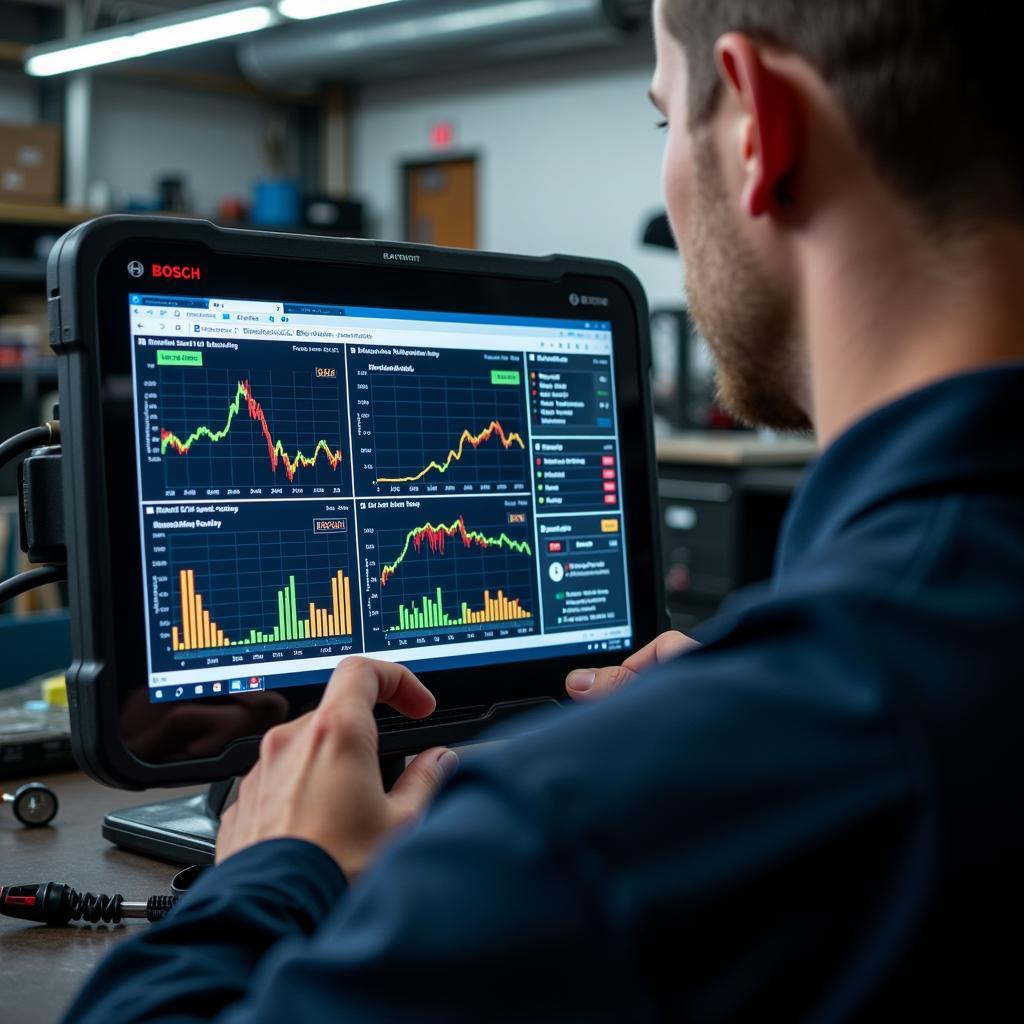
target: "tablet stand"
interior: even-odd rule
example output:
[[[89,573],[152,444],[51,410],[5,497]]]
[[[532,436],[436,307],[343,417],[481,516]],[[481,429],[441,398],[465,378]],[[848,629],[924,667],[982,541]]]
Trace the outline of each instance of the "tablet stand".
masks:
[[[211,784],[205,793],[148,804],[111,812],[105,816],[102,828],[103,837],[121,847],[177,864],[213,864],[220,816],[226,806],[236,780],[228,779]],[[405,756],[392,754],[380,757],[381,769],[385,790],[390,789],[405,768]]]

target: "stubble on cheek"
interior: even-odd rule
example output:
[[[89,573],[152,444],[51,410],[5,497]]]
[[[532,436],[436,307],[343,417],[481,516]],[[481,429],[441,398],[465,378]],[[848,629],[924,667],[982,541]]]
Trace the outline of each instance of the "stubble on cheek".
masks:
[[[790,431],[808,431],[813,428],[806,412],[796,401],[801,371],[793,327],[792,303],[760,263],[754,249],[736,221],[710,137],[702,132],[693,142],[691,194],[681,193],[687,200],[686,223],[677,225],[686,272],[686,289],[691,315],[715,356],[720,401],[735,417],[750,425]]]

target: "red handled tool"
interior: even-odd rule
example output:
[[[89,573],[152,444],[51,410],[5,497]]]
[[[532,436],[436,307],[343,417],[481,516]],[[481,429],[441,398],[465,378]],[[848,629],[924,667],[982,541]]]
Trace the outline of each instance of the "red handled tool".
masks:
[[[115,924],[128,919],[144,919],[151,922],[162,920],[178,900],[176,896],[152,896],[144,902],[125,901],[119,893],[113,896],[89,893],[80,893],[66,884],[48,882],[35,884],[0,887],[0,914],[23,920],[51,925],[64,925],[80,920],[93,924],[101,922]]]

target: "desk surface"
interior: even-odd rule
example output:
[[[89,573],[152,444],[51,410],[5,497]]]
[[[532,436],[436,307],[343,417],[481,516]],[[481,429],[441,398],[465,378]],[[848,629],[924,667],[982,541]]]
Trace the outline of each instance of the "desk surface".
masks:
[[[780,437],[768,439],[751,432],[719,431],[704,432],[692,431],[661,437],[656,440],[657,457],[659,464],[702,464],[726,466],[751,466],[802,465],[812,460],[818,453],[814,440],[800,437]]]
[[[20,826],[6,804],[0,812],[0,885],[50,881],[65,882],[78,889],[111,894],[120,892],[126,899],[144,899],[153,894],[168,894],[170,881],[179,868],[118,849],[101,837],[102,816],[110,810],[187,795],[198,790],[153,790],[138,794],[101,787],[78,772],[45,777],[57,794],[61,806],[52,827],[30,830]],[[13,1024],[50,1024],[58,1020],[91,971],[114,945],[147,924],[135,922],[120,926],[50,928],[0,916],[0,1018]],[[3,790],[10,793],[21,782],[3,783]],[[31,994],[31,1001],[22,1002],[19,993]]]

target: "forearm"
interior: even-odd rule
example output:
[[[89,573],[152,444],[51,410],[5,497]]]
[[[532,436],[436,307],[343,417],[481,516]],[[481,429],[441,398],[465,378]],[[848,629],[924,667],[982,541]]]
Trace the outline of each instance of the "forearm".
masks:
[[[69,1010],[66,1020],[75,1024],[126,1024],[130,1022],[172,1020],[177,1024],[214,1018],[245,995],[255,969],[266,953],[285,938],[310,936],[346,890],[344,877],[331,858],[311,844],[285,838],[266,842],[237,854],[202,877],[195,888],[164,922],[147,929],[122,945],[100,966]]]
[[[555,841],[518,801],[510,802],[484,781],[463,779],[450,788],[416,831],[391,844],[332,913],[295,921],[295,902],[308,903],[309,866],[286,852],[271,858],[273,844],[267,842],[224,862],[168,921],[122,948],[101,967],[68,1018],[76,1024],[191,1024],[202,1019],[220,1024],[288,1024],[305,1020],[445,1022],[489,1020],[560,1020],[617,1021],[634,1018],[635,987],[626,982],[628,958],[609,929],[597,884],[578,875],[573,851]]]

